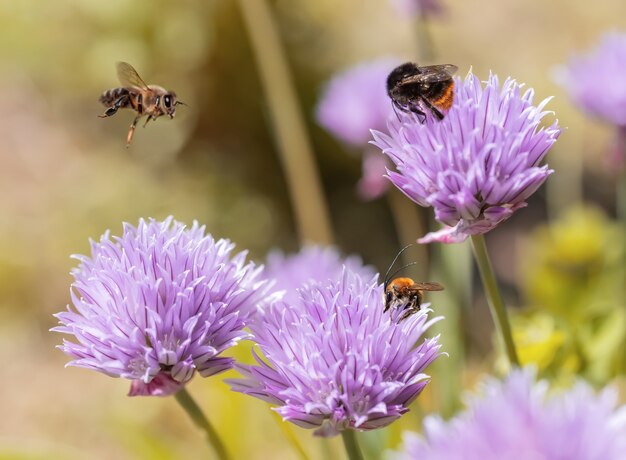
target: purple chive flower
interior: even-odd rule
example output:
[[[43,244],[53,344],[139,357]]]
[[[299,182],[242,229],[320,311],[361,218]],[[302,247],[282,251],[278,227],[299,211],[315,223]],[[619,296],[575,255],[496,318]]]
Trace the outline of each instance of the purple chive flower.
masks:
[[[258,365],[235,365],[245,378],[228,381],[234,390],[256,397],[277,406],[275,410],[286,420],[305,428],[316,428],[315,435],[332,436],[346,429],[370,430],[388,425],[408,411],[408,406],[421,392],[430,379],[423,370],[440,355],[438,338],[422,339],[423,334],[437,318],[428,320],[428,307],[402,321],[398,321],[403,312],[383,313],[383,290],[375,278],[366,279],[346,269],[339,280],[307,285],[299,291],[299,298],[295,301],[276,301],[249,326],[264,357],[255,355]]]
[[[503,459],[590,460],[622,460],[626,451],[626,405],[616,409],[617,394],[607,389],[597,395],[586,383],[578,383],[573,389],[557,394],[548,393],[546,381],[535,382],[535,372],[529,369],[513,370],[505,382],[491,380],[486,383],[482,398],[475,397],[470,401],[469,409],[448,422],[436,417],[427,417],[424,422],[424,438],[406,433],[403,450],[390,457],[395,460],[423,459],[428,460],[499,460]]]
[[[275,250],[269,254],[266,261],[264,275],[274,281],[273,291],[284,291],[283,301],[294,302],[299,298],[297,290],[312,282],[323,282],[329,280],[338,280],[341,276],[345,267],[350,271],[358,273],[361,277],[369,279],[375,275],[375,270],[369,266],[364,266],[361,259],[357,256],[343,257],[335,247],[305,246],[299,253],[287,255]]]
[[[319,124],[343,142],[359,147],[366,147],[371,137],[370,129],[385,129],[388,118],[394,114],[387,94],[386,85],[387,76],[402,61],[392,57],[385,57],[365,62],[343,71],[333,77],[324,90],[317,108],[316,117]]]
[[[587,55],[572,57],[568,64],[558,69],[556,74],[556,78],[566,90],[577,105],[585,111],[618,126],[626,127],[626,85],[624,81],[624,75],[626,71],[626,33],[611,32],[605,35],[595,49]]]
[[[448,227],[438,232],[431,233],[418,240],[421,244],[436,241],[448,243],[464,241],[468,236],[487,232],[509,217],[518,209],[526,206],[526,201],[541,185],[553,171],[539,164],[560,133],[557,122],[548,127],[539,126],[547,112],[543,110],[550,97],[533,106],[534,91],[529,89],[522,93],[522,86],[509,78],[500,86],[497,76],[491,74],[484,88],[478,78],[470,73],[464,80],[455,78],[455,103],[444,119],[439,121],[429,115],[423,124],[412,114],[398,112],[398,118],[389,121],[389,134],[373,131],[374,143],[395,163],[396,170],[387,172],[391,182],[417,204],[434,208],[436,219]]]
[[[377,198],[388,189],[388,182],[384,177],[387,165],[383,162],[372,161],[368,152],[368,142],[371,138],[370,129],[385,129],[388,119],[394,116],[391,104],[387,95],[386,84],[387,76],[401,62],[399,58],[385,57],[359,64],[336,75],[327,85],[322,95],[316,111],[316,117],[319,124],[346,144],[359,148],[364,155],[363,176],[358,185],[359,195],[366,200]]]
[[[383,195],[389,189],[389,182],[386,177],[387,167],[389,166],[387,158],[374,151],[368,151],[364,153],[362,161],[362,176],[357,185],[358,194],[362,199],[367,201],[375,199]]]
[[[440,0],[391,0],[391,4],[399,17],[407,17],[411,18],[416,17],[423,17],[440,16],[445,11],[445,7]]]
[[[98,242],[91,242],[91,256],[74,256],[81,263],[71,272],[75,279],[71,289],[73,307],[56,315],[61,325],[51,330],[75,336],[76,342],[65,340],[59,348],[73,358],[69,365],[96,370],[110,376],[133,380],[130,395],[168,395],[176,392],[197,372],[206,377],[232,368],[234,359],[218,355],[249,335],[242,330],[250,317],[263,302],[269,286],[267,281],[259,281],[260,268],[245,262],[246,252],[232,254],[234,245],[227,240],[216,240],[195,222],[190,229],[169,217],[164,222],[140,220],[138,227],[125,223],[122,237],[110,237],[108,230]]]

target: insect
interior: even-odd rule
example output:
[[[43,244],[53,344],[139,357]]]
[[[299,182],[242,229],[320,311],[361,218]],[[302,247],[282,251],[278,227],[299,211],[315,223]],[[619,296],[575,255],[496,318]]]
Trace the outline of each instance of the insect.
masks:
[[[415,262],[405,265],[390,275],[391,270],[398,258],[406,249],[413,245],[407,245],[395,257],[385,275],[383,287],[384,287],[384,313],[393,308],[400,308],[405,311],[399,321],[401,321],[418,312],[420,309],[423,298],[423,291],[440,291],[444,289],[442,285],[436,282],[416,282],[412,279],[407,277],[402,277],[394,278],[394,276],[402,270],[412,265],[416,264]]]
[[[177,99],[175,92],[167,90],[159,86],[146,84],[133,67],[125,62],[118,62],[117,68],[118,77],[123,86],[107,90],[100,96],[99,101],[107,108],[103,115],[98,116],[104,118],[112,116],[121,108],[128,108],[134,110],[137,114],[130,126],[127,138],[127,147],[129,146],[133,137],[137,123],[142,116],[147,115],[144,128],[150,120],[154,120],[163,115],[167,115],[172,119],[175,115],[177,105],[187,105]]]
[[[416,63],[407,62],[395,68],[389,75],[387,79],[387,91],[397,115],[397,110],[407,113],[412,113],[416,114],[420,122],[424,124],[427,109],[439,120],[443,120],[446,112],[452,107],[454,97],[454,81],[452,75],[458,70],[457,66],[449,64],[419,67]]]

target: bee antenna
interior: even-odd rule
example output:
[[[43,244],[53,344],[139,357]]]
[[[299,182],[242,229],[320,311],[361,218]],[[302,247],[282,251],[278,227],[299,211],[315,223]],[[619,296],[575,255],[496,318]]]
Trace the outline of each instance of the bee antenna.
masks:
[[[396,103],[392,99],[392,105],[393,109],[398,121],[400,122],[402,121],[400,116],[398,112],[398,108]]]
[[[175,104],[176,105],[183,105],[189,107],[189,105],[181,101],[177,100]]]
[[[390,281],[396,277],[394,276],[403,270],[409,267],[417,264],[419,262],[412,262],[410,263],[405,265],[394,272],[393,273],[386,282],[385,285],[386,286],[389,282]]]
[[[400,250],[394,258],[385,275],[384,279],[384,283],[385,287],[386,287],[390,279],[389,274],[391,271],[397,260],[402,253],[407,249],[412,246],[413,246],[413,242]],[[400,270],[397,270],[394,274],[410,265],[415,264],[415,262],[413,263],[401,268]]]

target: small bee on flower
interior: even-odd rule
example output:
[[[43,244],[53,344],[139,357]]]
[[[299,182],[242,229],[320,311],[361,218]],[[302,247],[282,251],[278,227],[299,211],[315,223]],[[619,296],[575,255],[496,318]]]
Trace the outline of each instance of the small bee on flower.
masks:
[[[400,320],[401,321],[420,310],[423,297],[423,291],[440,291],[444,289],[442,284],[435,282],[416,282],[412,279],[407,277],[400,277],[394,278],[396,274],[408,267],[416,264],[416,262],[411,263],[400,268],[390,275],[391,270],[398,258],[411,244],[401,249],[392,262],[384,277],[384,312],[394,308],[400,308],[405,311]]]

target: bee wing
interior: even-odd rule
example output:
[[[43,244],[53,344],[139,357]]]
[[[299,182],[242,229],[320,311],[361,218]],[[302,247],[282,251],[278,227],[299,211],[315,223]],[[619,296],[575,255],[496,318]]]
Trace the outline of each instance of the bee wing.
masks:
[[[144,82],[135,69],[129,64],[125,62],[117,62],[117,70],[118,78],[123,86],[133,86],[145,89],[148,89],[148,85]]]
[[[417,282],[412,285],[412,289],[413,288],[425,291],[439,291],[444,290],[444,286],[439,283],[435,282]]]
[[[457,66],[450,64],[443,65],[438,65],[419,67],[421,74],[412,75],[402,79],[401,84],[422,83],[432,83],[449,80],[452,75],[458,70]]]

